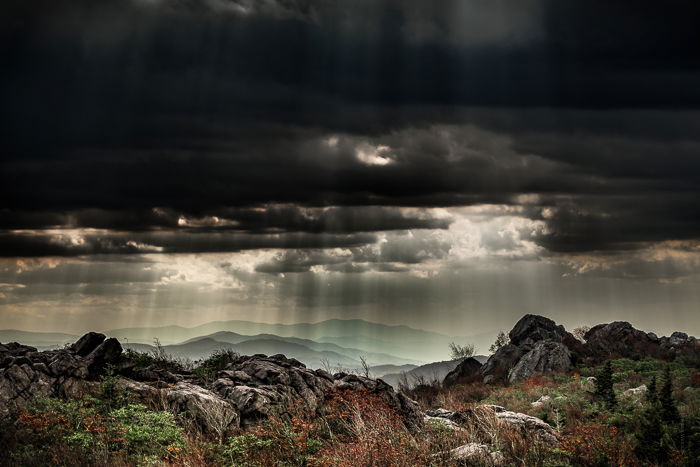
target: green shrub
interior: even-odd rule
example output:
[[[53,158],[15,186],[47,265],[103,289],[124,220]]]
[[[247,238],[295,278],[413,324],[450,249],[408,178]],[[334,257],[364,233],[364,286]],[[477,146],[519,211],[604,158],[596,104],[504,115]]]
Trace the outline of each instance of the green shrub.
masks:
[[[185,440],[182,430],[176,423],[173,415],[168,412],[153,412],[142,405],[132,404],[106,412],[108,406],[97,399],[88,397],[78,400],[67,401],[55,398],[48,398],[38,402],[18,416],[14,429],[14,444],[5,452],[12,465],[97,465],[124,464],[145,465],[174,457],[185,449]]]
[[[131,404],[112,411],[108,414],[120,427],[123,432],[124,441],[129,457],[141,458],[148,456],[166,457],[177,453],[183,450],[185,446],[182,428],[177,425],[174,415],[170,412],[162,411],[156,412],[148,410],[146,406],[139,404]]]
[[[229,364],[234,362],[239,358],[239,354],[230,349],[219,349],[206,359],[201,362],[197,368],[193,372],[199,379],[205,382],[211,381],[216,375],[220,371],[226,368]]]

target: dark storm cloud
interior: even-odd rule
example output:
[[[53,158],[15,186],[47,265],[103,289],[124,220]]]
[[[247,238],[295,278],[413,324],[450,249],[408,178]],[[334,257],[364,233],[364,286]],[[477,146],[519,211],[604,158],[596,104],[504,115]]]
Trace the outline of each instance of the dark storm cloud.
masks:
[[[47,233],[40,231],[27,233],[0,233],[0,256],[11,257],[66,256],[112,254],[183,253],[200,253],[229,252],[256,249],[277,248],[334,248],[359,246],[376,242],[376,236],[369,234],[308,234],[304,233],[268,234],[190,233],[171,231],[143,233],[122,233],[118,232],[84,233],[76,236],[61,232]]]
[[[446,242],[428,235],[396,233],[377,245],[371,245],[347,248],[340,251],[287,251],[279,254],[269,261],[258,265],[255,271],[274,274],[281,273],[294,273],[309,272],[313,266],[322,266],[326,271],[353,273],[370,271],[391,272],[406,271],[408,265],[416,265],[431,260],[442,259],[449,253],[450,245]]]
[[[3,64],[0,80],[2,155],[0,161],[0,254],[8,256],[72,255],[109,253],[234,251],[248,248],[345,246],[368,243],[371,236],[352,233],[410,229],[447,228],[449,220],[407,214],[390,206],[450,206],[483,203],[516,203],[519,193],[541,194],[530,215],[545,220],[549,230],[536,241],[554,252],[627,249],[653,241],[700,237],[696,199],[700,198],[698,53],[700,8],[696,2],[513,0],[486,2],[244,0],[8,1],[0,5],[0,47]],[[83,243],[66,243],[54,234],[12,233],[16,230],[56,227],[109,229],[108,234],[87,234]],[[302,210],[312,205],[333,207],[312,216]],[[272,238],[270,231],[291,236]]]

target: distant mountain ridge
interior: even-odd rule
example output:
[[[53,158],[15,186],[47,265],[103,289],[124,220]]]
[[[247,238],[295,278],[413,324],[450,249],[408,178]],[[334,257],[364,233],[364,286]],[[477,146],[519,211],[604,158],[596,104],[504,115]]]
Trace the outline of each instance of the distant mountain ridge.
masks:
[[[343,347],[332,343],[321,343],[313,340],[290,337],[284,337],[271,334],[260,334],[252,336],[248,336],[226,331],[221,331],[204,337],[213,339],[220,342],[234,344],[261,340],[285,342],[304,346],[311,350],[319,352],[334,352],[351,358],[358,362],[361,357],[365,358],[367,362],[372,365],[387,364],[399,365],[414,364],[419,364],[422,362],[415,360],[402,358],[392,355],[384,353],[374,353],[359,349]],[[181,345],[186,344],[202,338],[196,338],[185,341]]]
[[[174,352],[190,358],[201,358],[200,353],[195,345],[188,345],[195,341],[210,337],[220,349],[223,344],[232,344],[239,348],[254,348],[265,354],[282,353],[279,349],[285,346],[279,342],[300,345],[304,348],[293,347],[297,355],[305,355],[309,363],[330,360],[330,366],[358,365],[361,356],[372,366],[383,365],[418,365],[433,361],[444,360],[447,355],[449,342],[473,343],[473,338],[449,336],[432,331],[422,330],[403,325],[386,325],[358,319],[332,319],[313,323],[281,324],[258,323],[250,321],[236,320],[211,322],[192,327],[185,327],[176,325],[126,328],[103,331],[106,335],[118,338],[124,344],[153,344],[156,338],[164,346],[187,346],[173,348]],[[47,333],[13,330],[0,331],[0,342],[19,341],[42,348],[55,348],[74,341],[79,336],[67,333]],[[267,340],[265,345],[251,343],[241,346],[245,341],[256,341]],[[208,347],[215,351],[215,344],[209,343]],[[323,352],[332,352],[322,356]],[[188,349],[193,351],[186,355]]]
[[[127,328],[104,331],[105,334],[123,339],[133,343],[152,343],[155,336],[164,344],[170,345],[179,343],[224,331],[250,336],[268,334],[283,337],[312,340],[323,344],[334,344],[345,348],[358,349],[366,353],[391,355],[416,362],[426,362],[445,359],[449,342],[470,342],[470,338],[449,336],[432,331],[421,330],[402,325],[386,325],[358,319],[333,319],[312,323],[282,324],[259,323],[237,320],[211,322],[189,328],[178,326],[168,326],[144,328]]]
[[[199,360],[206,358],[216,351],[221,350],[231,350],[243,355],[253,355],[257,354],[274,355],[280,354],[299,360],[308,367],[316,369],[326,366],[331,368],[358,369],[361,365],[360,361],[339,353],[331,351],[315,351],[303,345],[275,339],[256,339],[248,340],[237,343],[231,343],[218,341],[209,337],[205,337],[185,343],[173,345],[163,346],[163,351],[172,357]],[[157,349],[149,344],[127,343],[122,345],[126,348],[141,352],[153,352]]]

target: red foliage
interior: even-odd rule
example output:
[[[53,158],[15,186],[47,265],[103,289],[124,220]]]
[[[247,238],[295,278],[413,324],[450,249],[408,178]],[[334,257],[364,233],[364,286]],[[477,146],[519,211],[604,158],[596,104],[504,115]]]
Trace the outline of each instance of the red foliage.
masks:
[[[570,453],[579,465],[590,466],[606,465],[617,466],[635,466],[640,465],[634,455],[633,449],[629,442],[620,435],[616,427],[611,427],[598,423],[585,423],[577,426],[568,434],[563,437],[561,447]]]

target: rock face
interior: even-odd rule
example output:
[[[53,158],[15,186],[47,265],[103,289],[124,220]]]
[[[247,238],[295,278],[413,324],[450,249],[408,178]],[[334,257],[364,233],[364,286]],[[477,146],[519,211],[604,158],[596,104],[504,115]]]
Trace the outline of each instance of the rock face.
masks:
[[[597,325],[590,329],[584,337],[586,341],[585,347],[587,355],[592,358],[606,358],[623,357],[636,359],[648,356],[661,359],[670,359],[675,355],[691,355],[700,351],[700,341],[696,338],[681,332],[674,332],[671,336],[658,338],[655,334],[641,331],[634,328],[630,323],[618,321],[613,323]]]
[[[482,365],[479,361],[471,357],[465,359],[461,362],[451,371],[444,377],[443,385],[447,387],[453,386],[459,384],[463,384],[483,379],[481,378],[480,371]]]
[[[515,365],[510,371],[508,377],[509,382],[513,383],[523,381],[534,374],[546,374],[558,372],[563,372],[569,369],[571,365],[571,352],[563,343],[548,339],[536,342],[531,350],[521,357]]]

